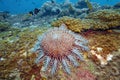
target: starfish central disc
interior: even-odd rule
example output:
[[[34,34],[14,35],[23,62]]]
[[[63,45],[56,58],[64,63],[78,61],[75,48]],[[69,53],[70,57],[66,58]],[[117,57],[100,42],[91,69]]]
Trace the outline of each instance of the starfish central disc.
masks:
[[[73,48],[74,40],[75,40],[73,35],[72,35],[67,32],[60,30],[56,31],[48,32],[45,36],[42,41],[42,45],[41,43],[42,47],[42,48],[45,54],[48,55],[55,57],[59,55],[61,56],[68,55],[69,54],[71,49]]]

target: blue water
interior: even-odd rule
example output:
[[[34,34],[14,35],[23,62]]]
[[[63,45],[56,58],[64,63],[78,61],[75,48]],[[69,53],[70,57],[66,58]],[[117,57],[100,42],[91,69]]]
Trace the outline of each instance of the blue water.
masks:
[[[12,14],[17,14],[26,13],[34,9],[35,8],[40,8],[43,3],[49,0],[0,0],[0,11],[7,11],[11,13]],[[118,2],[120,2],[120,0],[89,0],[92,2],[96,2],[100,4],[101,5],[113,5],[117,3]],[[57,3],[61,3],[65,1],[66,0],[56,0]],[[70,0],[70,2],[75,3],[79,0]]]

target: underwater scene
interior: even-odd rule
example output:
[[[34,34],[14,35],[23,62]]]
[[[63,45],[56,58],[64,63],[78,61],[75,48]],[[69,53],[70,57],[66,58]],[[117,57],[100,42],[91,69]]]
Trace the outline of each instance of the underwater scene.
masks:
[[[120,0],[0,0],[0,80],[120,80]]]

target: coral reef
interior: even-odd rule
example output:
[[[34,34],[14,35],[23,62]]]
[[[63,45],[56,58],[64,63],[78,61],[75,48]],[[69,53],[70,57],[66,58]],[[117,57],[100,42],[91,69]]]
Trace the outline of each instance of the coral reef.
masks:
[[[0,22],[0,32],[2,32],[8,30],[9,30],[10,26],[11,25],[7,22]]]
[[[5,11],[1,11],[0,14],[0,21],[6,21],[4,20],[10,16],[9,12]]]
[[[97,72],[96,70],[97,74],[97,78],[100,80],[107,80],[105,79],[114,80],[119,80],[120,78],[119,74],[120,76],[120,66],[119,68],[120,64],[120,59],[119,61],[120,57],[120,47],[118,51],[115,51],[111,54],[114,54],[113,60],[109,62],[106,66],[102,67],[103,66],[96,66],[97,68]]]
[[[100,29],[103,30],[112,28],[116,28],[116,27],[120,26],[120,12],[115,10],[109,9],[104,9],[106,10],[101,10],[94,12],[93,12],[89,14],[88,15],[84,21],[82,22],[84,23],[88,23],[84,26],[90,26],[91,29],[96,30]]]
[[[112,52],[118,50],[120,46],[119,40],[120,38],[120,33],[112,32],[102,31],[104,32],[100,31],[87,31],[89,32],[85,32],[85,34],[84,34],[87,38],[89,41],[89,46],[91,50],[91,55],[92,57],[91,58],[96,62],[100,62],[101,65],[106,65],[107,64],[110,59],[111,61],[114,54],[112,54]]]
[[[63,24],[58,28],[54,28],[49,30],[44,34],[43,35],[43,36],[38,37],[38,40],[33,48],[32,47],[33,52],[39,53],[38,56],[37,60],[36,58],[36,63],[45,62],[43,67],[44,71],[48,71],[48,73],[50,69],[51,73],[51,74],[55,74],[56,70],[60,68],[60,64],[62,64],[62,67],[64,71],[68,74],[72,73],[71,72],[69,66],[69,65],[73,64],[75,67],[79,66],[79,63],[76,61],[79,60],[83,61],[82,52],[83,51],[89,51],[89,48],[87,46],[87,40],[83,37],[80,35],[78,35],[74,33],[67,29],[66,30],[66,26]],[[51,69],[48,68],[51,67]]]
[[[89,30],[79,34],[77,35],[80,36],[85,37],[85,41],[86,39],[88,40],[88,44],[91,52],[86,52],[82,51],[84,59],[84,62],[78,60],[80,58],[78,58],[75,60],[79,62],[71,63],[73,61],[69,61],[65,59],[71,71],[71,75],[67,75],[63,70],[62,66],[59,64],[58,63],[57,71],[53,77],[51,74],[48,74],[51,70],[52,64],[51,63],[48,67],[48,73],[47,71],[43,71],[45,70],[44,63],[40,62],[40,64],[35,64],[35,60],[38,55],[37,53],[39,52],[39,51],[35,53],[36,54],[31,53],[31,49],[37,39],[37,35],[43,33],[46,29],[42,28],[38,28],[32,29],[34,28],[30,29],[26,29],[22,30],[17,29],[13,29],[13,31],[6,31],[1,33],[0,36],[0,71],[0,79],[8,79],[6,80],[12,79],[12,80],[16,79],[31,80],[29,79],[35,80],[33,79],[38,80],[40,79],[45,80],[54,80],[58,79],[63,80],[71,79],[75,80],[79,80],[80,76],[83,80],[89,79],[90,80],[96,80],[96,77],[93,75],[97,75],[97,79],[100,80],[112,79],[115,80],[119,79],[119,71],[118,73],[119,67],[119,52],[115,54],[113,51],[115,51],[119,49],[120,47],[120,42],[119,44],[120,37],[120,33],[116,32],[113,31],[115,30],[101,31],[97,31]],[[93,65],[96,65],[92,62],[91,64],[89,61],[86,60],[90,60],[95,62],[96,63],[97,71]],[[71,64],[75,65],[74,64],[76,63],[81,64],[80,66],[76,67],[72,66]],[[48,34],[48,36],[50,32],[45,32],[44,36]],[[58,54],[56,50],[52,52],[56,52],[56,54]],[[62,33],[58,31],[62,36],[63,32]],[[100,66],[105,65],[107,66],[102,67]],[[83,48],[84,51],[86,44]],[[63,30],[64,30],[64,28],[60,28]],[[76,56],[72,56],[75,58],[76,58]],[[84,42],[84,40],[81,42],[80,43]],[[60,49],[63,49],[61,46]],[[105,75],[109,74],[106,77]],[[81,51],[81,47],[80,45],[80,49]],[[71,39],[67,40],[70,41]],[[43,36],[42,40],[44,38]],[[66,40],[65,38],[64,42]],[[49,44],[46,42],[45,42],[45,43]],[[87,64],[87,65],[85,64],[86,62]],[[12,42],[11,40],[12,37]],[[98,64],[100,63],[101,65]],[[110,76],[111,74],[111,77],[108,76]]]
[[[49,79],[50,80],[96,80],[96,77],[93,73],[95,72],[91,73],[92,72],[88,69],[89,67],[89,65],[84,63],[85,62],[81,63],[81,65],[79,67],[75,68],[71,66],[72,70],[71,68],[71,75],[67,75],[67,74],[62,72],[61,70],[58,70],[58,74],[57,74],[53,77],[50,75],[49,74],[47,80]]]
[[[54,2],[48,1],[46,2],[42,5],[42,6],[40,10],[41,10],[41,14],[40,12],[41,17],[49,15],[57,15],[61,12],[61,8],[59,4],[58,4]]]
[[[76,8],[81,8],[79,9],[86,8],[87,8],[87,4],[85,0],[78,0],[78,1],[75,5]]]
[[[107,10],[108,9],[104,10],[100,10],[95,12],[93,12],[89,14],[88,15],[86,18],[87,19],[82,19],[82,20],[70,17],[66,17],[66,16],[60,18],[56,21],[54,21],[52,22],[52,26],[58,27],[59,26],[63,23],[67,25],[65,26],[69,27],[67,28],[75,32],[79,32],[90,29],[95,30],[107,30],[112,28],[116,28],[120,26],[120,12],[116,10],[110,10],[112,9]]]
[[[53,1],[49,0],[51,1],[46,1],[41,7],[36,9],[35,7],[34,11],[31,11],[27,14],[12,15],[10,14],[9,16],[5,16],[5,20],[3,17],[3,13],[0,13],[0,18],[2,18],[1,21],[5,21],[10,22],[11,25],[15,27],[28,27],[32,25],[42,26],[47,23],[49,26],[48,22],[49,23],[55,18],[63,17],[64,16],[68,16],[80,18],[84,18],[86,14],[87,15],[90,11],[90,10],[94,11],[99,10],[99,8],[98,4],[94,3],[89,4],[91,3],[87,0],[86,1],[88,2],[85,2],[85,0],[79,0],[77,4],[78,6],[80,2],[81,5],[84,1],[85,4],[85,7],[84,4],[79,6],[83,6],[80,8],[81,7],[76,7],[76,3],[75,5],[72,3],[68,1],[66,1],[62,4],[56,3],[58,2]],[[38,12],[37,13],[37,14],[34,13]],[[95,6],[92,6],[93,5]],[[85,8],[82,8],[83,7]]]
[[[83,25],[81,20],[79,19],[74,18],[65,16],[63,17],[62,17],[55,21],[51,23],[52,25],[53,26],[58,27],[62,24],[64,24],[68,27],[67,28],[75,32],[80,32],[84,30],[85,29],[89,29],[89,25],[88,27],[84,26]]]
[[[61,5],[54,0],[50,0],[45,2],[40,8],[36,8],[32,11],[26,14],[10,14],[6,11],[0,12],[0,80],[119,80],[120,78],[120,40],[120,2],[112,6],[107,5],[101,6],[96,3],[90,2],[90,0],[79,0],[75,3],[71,3],[70,0],[66,0]],[[52,28],[50,30],[46,31],[48,28]]]
[[[0,72],[1,76],[0,74],[0,79],[6,79],[4,80],[8,79],[6,80],[12,79],[12,80],[16,79],[19,80],[17,79],[29,80],[34,76],[33,80],[35,78],[43,78],[39,75],[41,74],[37,72],[35,72],[41,69],[40,66],[42,65],[36,65],[35,66],[34,61],[36,57],[36,55],[35,54],[31,54],[30,49],[31,49],[33,45],[35,40],[36,40],[37,34],[40,34],[46,30],[47,29],[42,28],[42,29],[39,28],[38,30],[38,28],[33,30],[29,29],[25,29],[21,31],[23,32],[17,32],[17,36],[19,36],[18,40],[17,40],[13,42],[8,41],[10,40],[5,40],[8,38],[12,36],[8,36],[4,37],[7,38],[4,40],[5,39],[0,40],[0,70],[1,70]],[[35,70],[36,68],[37,67],[38,67],[37,70]],[[12,32],[14,33],[14,31]],[[14,36],[16,35],[12,35]]]

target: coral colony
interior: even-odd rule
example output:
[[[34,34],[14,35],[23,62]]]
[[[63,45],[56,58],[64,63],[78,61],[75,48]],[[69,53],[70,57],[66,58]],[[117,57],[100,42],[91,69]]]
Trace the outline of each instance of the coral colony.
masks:
[[[64,71],[68,74],[70,74],[69,64],[73,64],[75,67],[79,66],[79,64],[77,60],[79,60],[83,61],[83,59],[81,51],[87,51],[90,49],[87,46],[88,41],[80,35],[76,34],[69,30],[65,28],[67,27],[63,24],[58,28],[54,28],[49,30],[44,34],[40,37],[38,37],[38,40],[35,45],[33,49],[34,52],[39,52],[39,55],[35,62],[37,63],[42,62],[44,62],[44,66],[43,66],[45,71],[49,69],[47,68],[51,66],[51,74],[54,74],[56,71],[58,67],[58,64],[61,64]]]

